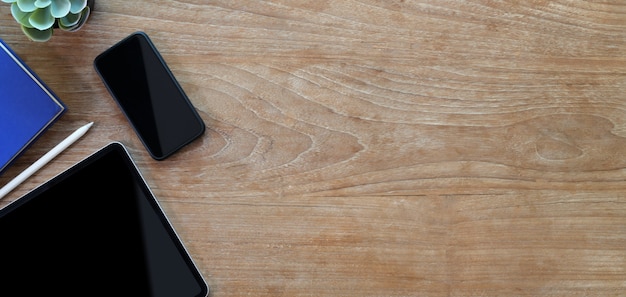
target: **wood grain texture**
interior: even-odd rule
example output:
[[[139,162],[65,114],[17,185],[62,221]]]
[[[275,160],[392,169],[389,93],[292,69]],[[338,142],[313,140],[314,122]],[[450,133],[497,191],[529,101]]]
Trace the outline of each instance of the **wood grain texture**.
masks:
[[[51,41],[42,44],[28,41],[12,19],[8,4],[0,5],[0,35],[70,107],[68,113],[1,177],[3,185],[76,128],[90,120],[97,123],[86,136],[0,202],[2,207],[111,141],[124,142],[210,284],[214,296],[626,296],[626,3],[622,1],[516,1],[512,0],[382,1],[368,0],[320,1],[146,1],[98,0],[94,14],[79,33],[56,32]],[[151,159],[93,70],[93,57],[137,29],[148,32],[204,120],[208,129],[204,136],[164,162]]]

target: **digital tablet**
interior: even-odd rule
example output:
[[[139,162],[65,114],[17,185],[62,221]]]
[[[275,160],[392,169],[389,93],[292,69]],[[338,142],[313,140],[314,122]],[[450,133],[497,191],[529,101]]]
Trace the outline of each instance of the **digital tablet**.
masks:
[[[0,282],[0,296],[153,296],[194,297],[207,296],[209,288],[195,264],[126,149],[121,143],[113,142],[78,163],[0,210],[0,267],[3,275]]]

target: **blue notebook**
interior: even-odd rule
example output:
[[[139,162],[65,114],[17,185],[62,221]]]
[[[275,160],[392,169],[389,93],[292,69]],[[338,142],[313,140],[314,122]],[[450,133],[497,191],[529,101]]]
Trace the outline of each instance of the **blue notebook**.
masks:
[[[14,52],[0,38],[0,174],[42,134],[48,128],[64,113],[67,108],[64,104]]]

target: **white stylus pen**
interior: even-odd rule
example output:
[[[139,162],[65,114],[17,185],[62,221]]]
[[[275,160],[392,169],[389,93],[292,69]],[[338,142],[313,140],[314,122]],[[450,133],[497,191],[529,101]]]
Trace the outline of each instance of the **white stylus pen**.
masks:
[[[0,190],[0,199],[2,198],[20,184],[45,165],[72,144],[86,133],[93,124],[93,121],[83,126],[78,129],[66,138],[51,150],[44,155],[34,163],[22,172],[3,187]]]

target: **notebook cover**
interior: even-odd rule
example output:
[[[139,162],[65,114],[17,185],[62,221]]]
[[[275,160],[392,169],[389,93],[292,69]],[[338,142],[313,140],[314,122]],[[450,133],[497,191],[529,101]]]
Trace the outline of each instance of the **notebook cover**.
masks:
[[[64,113],[67,107],[11,49],[5,42],[0,39],[0,174],[42,134],[49,127]]]

